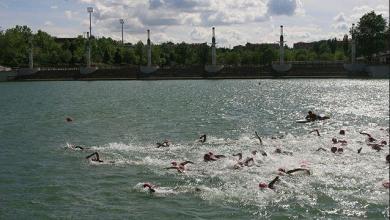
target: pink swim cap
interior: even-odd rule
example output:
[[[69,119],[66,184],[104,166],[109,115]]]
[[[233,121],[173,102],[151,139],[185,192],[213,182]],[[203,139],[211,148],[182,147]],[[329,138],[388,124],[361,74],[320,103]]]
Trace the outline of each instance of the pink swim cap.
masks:
[[[144,183],[143,186],[144,188],[147,187],[151,188],[152,187],[150,183]]]
[[[268,187],[269,186],[265,183],[261,182],[260,184],[259,182],[259,187],[263,189]]]
[[[386,188],[390,188],[390,182],[388,181],[385,182],[384,181],[382,185]]]

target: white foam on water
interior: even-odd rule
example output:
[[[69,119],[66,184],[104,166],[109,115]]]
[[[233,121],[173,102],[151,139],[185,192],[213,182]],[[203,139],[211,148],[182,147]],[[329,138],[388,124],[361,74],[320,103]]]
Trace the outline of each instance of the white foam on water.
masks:
[[[102,146],[97,146],[90,148],[102,154],[101,158],[112,160],[120,164],[144,167],[151,171],[151,175],[166,176],[180,180],[185,180],[192,184],[188,186],[161,186],[156,189],[156,193],[162,196],[193,192],[195,188],[200,188],[198,194],[200,198],[216,203],[223,202],[253,207],[257,207],[255,213],[264,213],[269,205],[284,209],[290,207],[292,200],[306,209],[311,208],[326,214],[338,213],[346,216],[363,217],[367,215],[368,205],[373,204],[389,206],[389,191],[382,186],[383,181],[389,180],[389,166],[384,160],[389,151],[389,145],[385,146],[383,151],[376,152],[366,145],[364,136],[353,130],[353,127],[345,126],[346,136],[338,135],[338,130],[322,132],[320,138],[313,133],[297,137],[287,133],[282,139],[273,139],[269,137],[263,137],[264,146],[260,146],[258,139],[253,135],[243,134],[236,140],[209,136],[206,143],[202,144],[195,141],[191,142],[182,142],[178,141],[170,147],[158,148],[152,144],[147,144],[143,146],[139,144],[110,143]],[[266,189],[261,191],[257,185],[261,182],[268,183],[279,174],[278,169],[283,168],[288,170],[302,167],[311,170],[311,176],[301,174],[280,176],[281,181],[275,184],[275,190]],[[251,150],[266,150],[268,156],[264,157],[259,153],[254,157],[255,165],[238,169],[233,168],[237,161],[237,157],[232,157],[234,153],[242,152],[244,158],[251,156]],[[195,163],[185,165],[189,169],[184,173],[179,173],[175,170],[165,170],[173,160],[179,162],[189,160]],[[332,154],[329,149],[334,146],[330,140],[334,137],[348,141],[348,146],[335,145],[344,149],[344,154]],[[387,130],[383,131],[371,124],[366,130],[379,140],[388,140],[389,136]],[[203,155],[210,151],[227,156],[217,161],[211,162],[203,162]],[[273,153],[277,147],[285,151],[293,152],[293,156]],[[133,187],[145,191],[140,183]],[[327,149],[327,152],[315,151],[320,147]],[[362,153],[358,154],[357,149],[363,147]]]

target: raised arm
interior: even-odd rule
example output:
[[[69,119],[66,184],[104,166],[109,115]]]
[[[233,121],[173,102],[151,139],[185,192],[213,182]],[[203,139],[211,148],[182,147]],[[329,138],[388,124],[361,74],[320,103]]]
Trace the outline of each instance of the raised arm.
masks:
[[[255,133],[255,134],[258,139],[259,139],[260,145],[263,145],[262,139],[260,137],[257,132],[256,130]]]
[[[279,177],[280,176],[275,177],[268,185],[268,186],[270,189],[274,189],[274,184],[280,180]]]
[[[318,137],[319,136],[320,136],[319,130],[317,129],[314,130],[309,133],[311,133],[316,132]]]

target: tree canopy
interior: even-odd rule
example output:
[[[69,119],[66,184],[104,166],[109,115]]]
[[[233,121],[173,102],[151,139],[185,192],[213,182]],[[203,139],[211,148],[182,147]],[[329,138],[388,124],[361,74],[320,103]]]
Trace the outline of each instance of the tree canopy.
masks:
[[[370,61],[373,54],[382,51],[384,51],[386,38],[386,31],[387,23],[381,14],[377,15],[373,10],[361,17],[355,29],[351,29],[350,32],[354,37],[357,41],[357,50],[358,54],[367,57]]]
[[[90,41],[82,36],[78,36],[74,38],[56,38],[43,31],[39,30],[34,34],[28,26],[17,26],[0,32],[0,65],[15,67],[21,67],[28,66],[28,56],[32,44],[34,49],[34,62],[36,66],[80,66],[85,65],[87,48],[90,43],[92,54],[92,64],[97,65],[143,65],[147,63],[146,49],[144,43],[140,41],[135,44],[123,43],[106,37],[96,38],[92,37]],[[158,66],[191,65],[203,65],[211,63],[211,47],[205,43],[195,44],[167,42],[152,46],[152,62]],[[233,48],[217,48],[217,62],[226,65],[267,65],[279,59],[279,50],[277,44],[254,44],[248,43],[244,46],[240,45]],[[389,30],[383,17],[371,11],[362,17],[352,33],[358,42],[358,54],[370,58],[373,54],[384,50],[385,44],[390,45],[386,40],[386,34],[389,35]],[[349,40],[346,34],[343,39],[338,40],[336,38],[309,43],[305,47],[290,48],[286,46],[285,53],[287,61],[346,60],[350,53]]]

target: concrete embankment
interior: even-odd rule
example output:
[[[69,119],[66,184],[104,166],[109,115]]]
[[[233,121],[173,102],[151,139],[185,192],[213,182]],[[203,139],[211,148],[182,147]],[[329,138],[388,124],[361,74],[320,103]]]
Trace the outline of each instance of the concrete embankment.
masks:
[[[161,67],[156,72],[149,74],[142,74],[138,66],[107,68],[103,69],[101,68],[90,74],[81,74],[77,69],[67,70],[42,70],[36,73],[29,75],[18,76],[15,80],[19,80],[23,81],[28,80],[158,80],[191,79],[250,79],[273,78],[341,78],[368,77],[368,74],[363,73],[355,74],[351,74],[343,68],[343,64],[309,64],[294,64],[291,70],[285,73],[278,73],[273,70],[271,65],[255,66],[225,66],[222,70],[217,73],[207,73],[203,66],[171,67]]]

